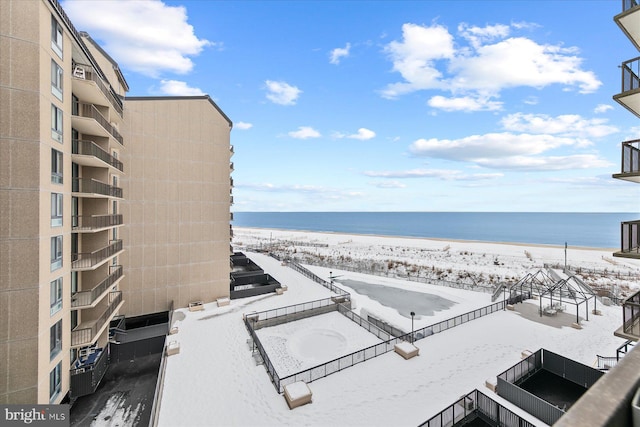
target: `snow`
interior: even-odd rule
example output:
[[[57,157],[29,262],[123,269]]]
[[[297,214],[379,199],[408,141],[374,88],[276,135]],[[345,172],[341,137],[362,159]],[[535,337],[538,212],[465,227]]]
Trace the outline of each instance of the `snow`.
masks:
[[[395,345],[396,347],[406,353],[409,353],[415,350],[417,347],[410,343],[405,341],[404,341]]]
[[[589,320],[581,319],[582,331],[570,327],[575,318],[575,310],[552,317],[537,315],[539,300],[514,305],[515,311],[503,310],[414,342],[421,352],[410,363],[390,352],[312,382],[314,403],[291,410],[272,384],[264,366],[256,365],[247,342],[249,335],[242,321],[242,315],[329,297],[330,291],[266,255],[240,249],[289,290],[282,295],[272,294],[233,301],[227,306],[218,307],[215,302],[206,304],[204,311],[177,310],[174,323],[180,330],[175,336],[181,343],[181,353],[168,357],[159,420],[159,426],[189,425],[194,426],[217,425],[257,426],[307,425],[314,426],[341,425],[418,425],[453,403],[461,396],[477,388],[508,408],[537,425],[542,423],[490,391],[484,383],[520,361],[522,351],[535,351],[542,347],[590,366],[596,361],[596,355],[611,356],[624,341],[612,333],[622,323],[621,307],[599,305],[602,316],[589,314]],[[430,264],[428,254],[436,253],[443,269],[458,272],[471,270],[486,277],[490,274],[514,275],[540,268],[540,261],[563,263],[564,248],[523,246],[476,242],[457,242],[319,233],[297,233],[272,230],[239,230],[234,228],[236,244],[250,246],[252,240],[285,238],[327,243],[328,247],[312,247],[308,251],[340,252],[365,265],[372,258],[386,260],[390,248],[409,263]],[[281,348],[301,363],[313,363],[330,356],[328,348],[349,352],[348,343],[358,342],[364,329],[353,336],[346,329],[359,326],[345,318],[332,324],[325,316],[316,316],[284,325],[293,329],[273,333],[288,338]],[[321,277],[340,276],[337,280],[353,280],[439,295],[456,303],[451,308],[413,319],[417,329],[491,303],[489,294],[341,270],[337,268],[307,266]],[[351,295],[359,315],[370,313],[403,330],[411,330],[411,319],[367,296]],[[600,268],[609,265],[610,252],[586,249],[572,249],[571,263]],[[634,269],[622,263],[615,267],[632,273]],[[442,257],[442,249],[448,246],[451,257]],[[495,255],[505,265],[493,265]],[[531,263],[524,250],[536,261]],[[263,336],[268,328],[257,331]],[[586,317],[581,306],[580,317]]]
[[[308,385],[301,381],[296,382],[286,386],[285,387],[286,392],[289,396],[291,400],[297,400],[307,396],[311,394],[311,390],[309,389]]]

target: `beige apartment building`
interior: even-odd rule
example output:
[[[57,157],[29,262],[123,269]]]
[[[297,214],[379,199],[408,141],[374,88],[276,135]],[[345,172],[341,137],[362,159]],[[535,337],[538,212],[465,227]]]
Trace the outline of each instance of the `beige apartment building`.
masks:
[[[231,175],[230,121],[208,96],[171,98],[124,98],[129,86],[116,63],[85,33],[78,33],[56,0],[1,0],[0,5],[0,403],[58,403],[90,391],[80,389],[80,375],[97,386],[107,367],[110,323],[116,316],[129,316],[166,311],[172,306],[183,307],[195,300],[207,302],[229,296]]]

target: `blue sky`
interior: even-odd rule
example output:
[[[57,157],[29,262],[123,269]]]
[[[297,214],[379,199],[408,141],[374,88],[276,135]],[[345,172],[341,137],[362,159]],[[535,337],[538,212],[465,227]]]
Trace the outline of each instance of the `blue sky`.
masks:
[[[61,3],[78,29],[89,32],[119,64],[131,88],[129,96],[188,95],[209,94],[235,124],[230,137],[234,148],[234,211],[555,211],[632,212],[638,210],[638,186],[610,178],[620,170],[621,141],[640,138],[640,121],[611,99],[621,89],[620,63],[639,55],[612,19],[621,9],[620,1],[285,1],[93,1],[67,0]]]

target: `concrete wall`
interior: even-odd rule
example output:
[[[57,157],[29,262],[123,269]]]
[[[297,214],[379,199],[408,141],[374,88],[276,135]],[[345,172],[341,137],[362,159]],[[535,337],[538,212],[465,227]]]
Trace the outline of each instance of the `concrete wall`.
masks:
[[[126,250],[121,260],[128,274],[121,284],[126,302],[123,312],[129,316],[168,310],[172,300],[176,308],[187,307],[189,302],[200,300],[207,302],[229,296],[230,248],[229,214],[230,210],[230,122],[216,109],[209,97],[186,97],[182,98],[130,98],[125,101],[125,123],[124,132],[128,145],[123,160],[128,167],[122,183],[126,198],[121,208],[126,226],[121,229]]]

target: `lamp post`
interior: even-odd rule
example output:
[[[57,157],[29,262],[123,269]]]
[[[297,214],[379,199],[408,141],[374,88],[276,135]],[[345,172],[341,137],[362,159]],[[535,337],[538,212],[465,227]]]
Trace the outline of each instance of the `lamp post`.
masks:
[[[412,322],[411,333],[411,342],[413,345],[414,341],[414,320],[415,312],[411,311],[410,313]]]

